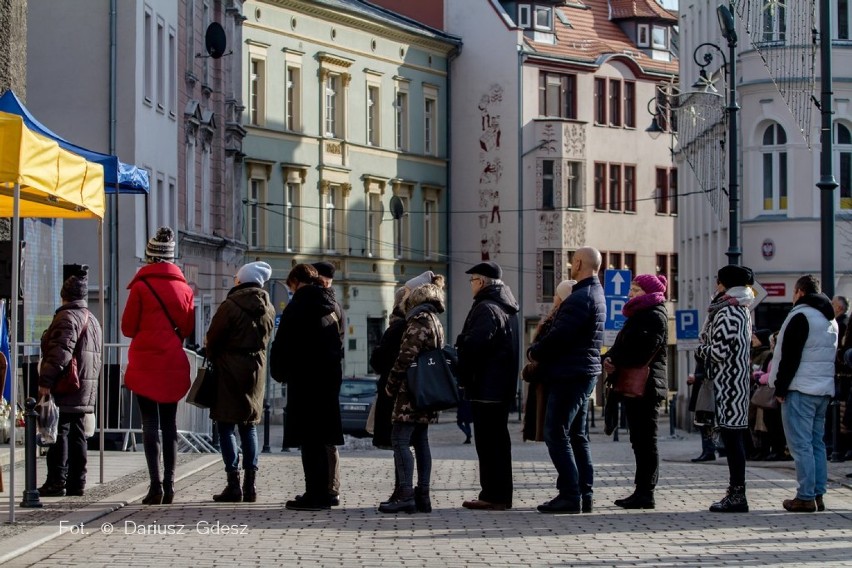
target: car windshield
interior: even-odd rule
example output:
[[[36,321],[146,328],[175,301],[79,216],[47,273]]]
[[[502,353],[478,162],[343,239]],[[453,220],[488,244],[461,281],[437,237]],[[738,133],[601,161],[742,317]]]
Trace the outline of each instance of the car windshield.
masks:
[[[371,381],[360,381],[344,380],[341,386],[340,395],[346,397],[370,397],[375,395],[377,390],[376,383]]]

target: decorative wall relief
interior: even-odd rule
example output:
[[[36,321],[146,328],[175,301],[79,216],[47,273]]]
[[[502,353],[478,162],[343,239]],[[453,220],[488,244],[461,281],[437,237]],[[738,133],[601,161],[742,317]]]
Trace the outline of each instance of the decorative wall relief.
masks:
[[[585,158],[585,153],[586,139],[584,126],[579,124],[563,124],[563,140],[564,156],[567,158]]]
[[[549,123],[544,125],[542,133],[542,138],[539,146],[540,150],[545,151],[549,154],[557,152],[557,135],[553,123]]]
[[[576,212],[566,211],[563,216],[564,223],[563,232],[564,247],[570,249],[576,249],[585,245],[586,241],[586,215],[581,212]]]
[[[552,248],[558,246],[560,223],[559,225],[560,213],[556,212],[543,212],[539,214],[537,229],[537,241],[542,248]]]
[[[500,117],[503,98],[503,86],[494,83],[480,98],[478,108],[480,113],[479,160],[480,172],[478,188],[479,207],[483,210],[478,217],[480,233],[480,246],[481,260],[496,260],[495,255],[499,254],[501,233],[499,226],[502,222],[500,210],[500,193],[503,169],[502,162]]]

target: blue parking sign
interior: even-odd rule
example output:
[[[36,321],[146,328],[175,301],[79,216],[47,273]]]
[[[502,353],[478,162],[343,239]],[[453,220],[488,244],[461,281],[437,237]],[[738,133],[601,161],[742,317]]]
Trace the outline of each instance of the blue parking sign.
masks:
[[[622,312],[624,305],[628,300],[628,296],[606,296],[606,303],[607,311],[605,323],[605,330],[613,330],[618,331],[622,329],[626,320],[626,319]]]
[[[605,296],[622,297],[626,297],[629,291],[632,276],[630,270],[619,270],[607,269],[604,274],[604,292]]]
[[[681,340],[699,339],[699,329],[698,310],[675,310],[676,324],[676,339]]]

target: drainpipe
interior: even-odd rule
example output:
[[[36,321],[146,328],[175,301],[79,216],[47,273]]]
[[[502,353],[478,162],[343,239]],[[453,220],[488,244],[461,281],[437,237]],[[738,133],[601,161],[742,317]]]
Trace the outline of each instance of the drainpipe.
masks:
[[[448,158],[446,172],[447,187],[446,196],[446,222],[444,228],[445,235],[446,265],[446,274],[448,281],[447,289],[452,289],[450,277],[452,257],[449,246],[452,211],[450,204],[452,189],[452,137],[451,133],[452,127],[452,112],[451,67],[452,63],[461,53],[462,46],[460,44],[450,52],[447,61],[446,101],[447,111],[447,123],[446,134],[447,154]],[[454,338],[455,334],[453,330],[451,317],[447,317],[447,337]],[[445,300],[447,314],[452,314],[451,306],[453,294],[447,294]]]
[[[518,300],[520,308],[519,315],[519,351],[522,355],[519,359],[519,365],[517,379],[517,390],[518,420],[522,419],[522,385],[520,373],[524,358],[524,337],[526,328],[524,314],[524,225],[523,154],[523,119],[524,115],[523,104],[523,66],[525,59],[522,43],[517,45],[518,88],[518,135],[517,148],[518,162],[517,166],[518,210]]]
[[[109,297],[109,308],[104,315],[105,329],[110,342],[116,342],[118,337],[118,264],[117,260],[118,252],[117,248],[118,224],[118,196],[117,192],[107,196],[108,235]],[[109,127],[108,153],[116,156],[116,139],[117,117],[116,107],[117,91],[117,0],[110,0],[109,27]]]

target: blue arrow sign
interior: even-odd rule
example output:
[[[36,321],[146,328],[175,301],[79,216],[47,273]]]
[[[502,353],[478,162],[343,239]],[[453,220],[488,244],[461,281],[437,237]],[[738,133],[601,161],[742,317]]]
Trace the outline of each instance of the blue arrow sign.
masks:
[[[631,270],[620,270],[606,269],[604,279],[604,292],[606,296],[615,296],[622,297],[627,296],[632,279]]]
[[[685,310],[676,310],[675,314],[676,318],[676,339],[681,340],[699,339],[699,331],[698,310]]]
[[[621,330],[623,327],[626,319],[622,312],[623,306],[628,300],[627,296],[606,296],[607,316],[605,322],[605,330]]]

